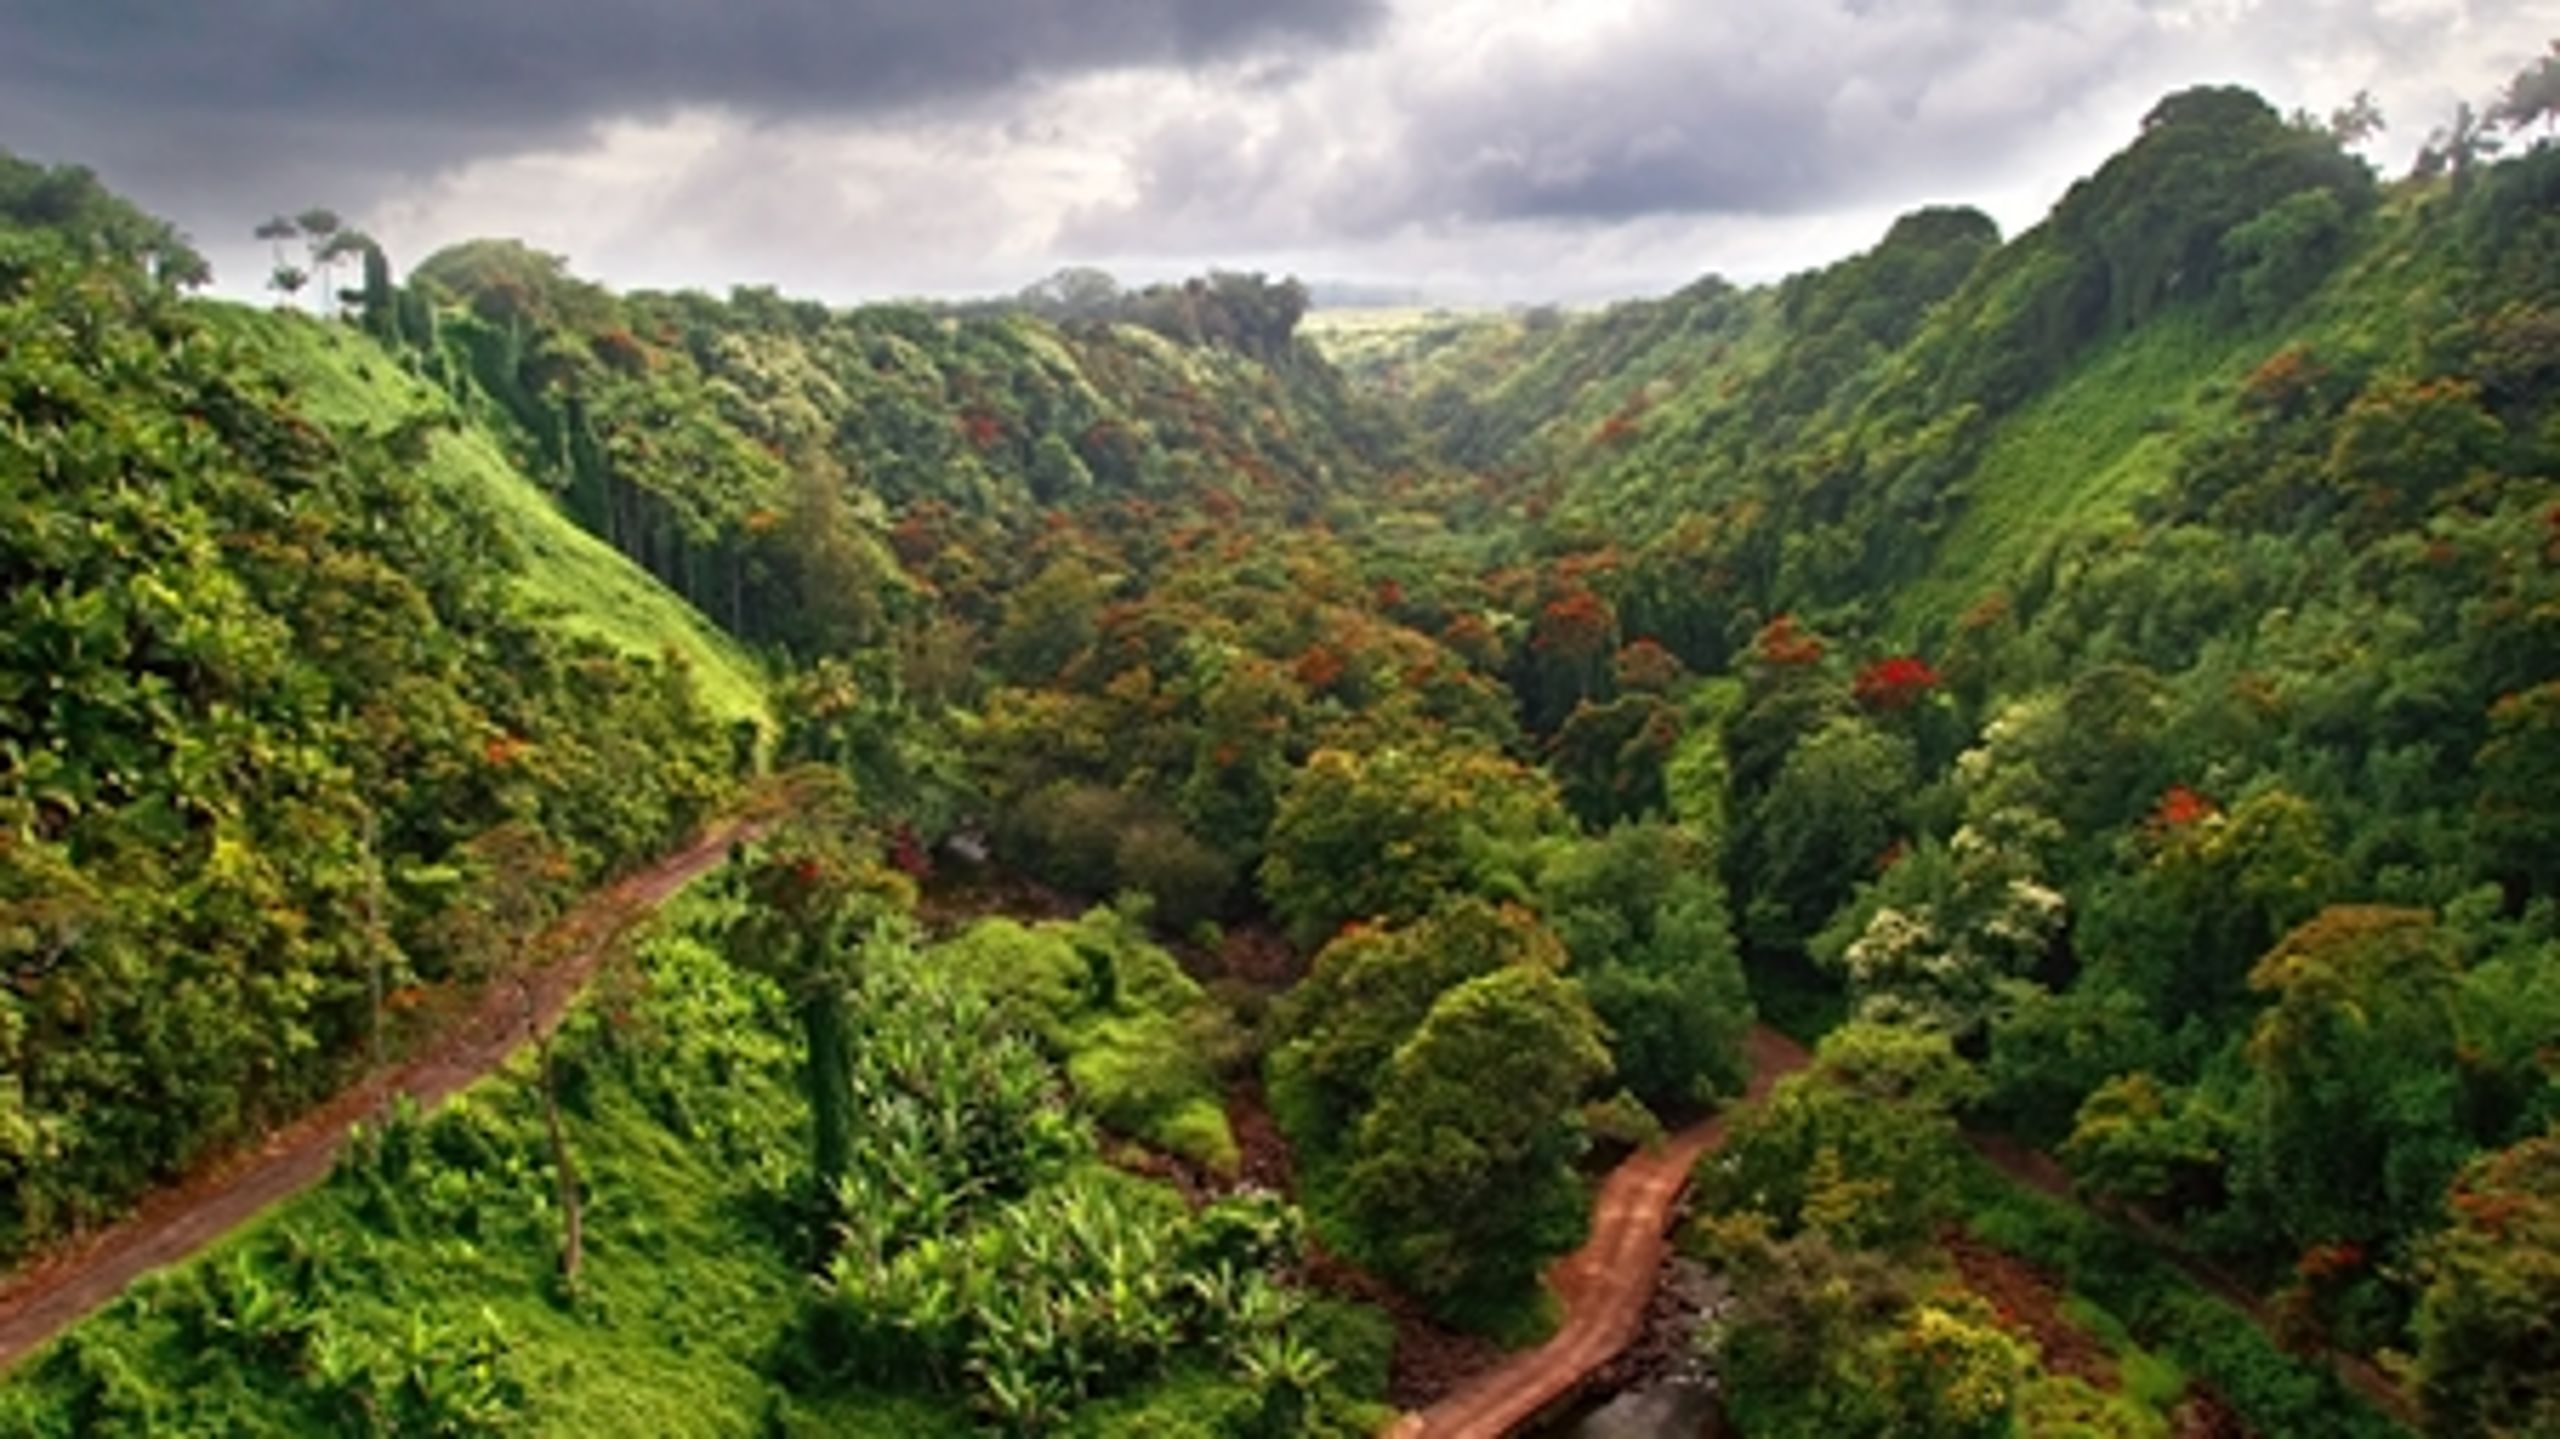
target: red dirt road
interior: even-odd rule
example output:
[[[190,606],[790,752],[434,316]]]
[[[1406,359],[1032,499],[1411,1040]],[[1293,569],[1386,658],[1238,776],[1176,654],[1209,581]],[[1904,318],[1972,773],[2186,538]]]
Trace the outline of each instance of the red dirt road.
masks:
[[[399,1067],[368,1076],[303,1118],[149,1198],[127,1220],[69,1243],[0,1282],[0,1371],[105,1303],[150,1270],[183,1260],[327,1175],[350,1128],[402,1093],[429,1108],[499,1066],[528,1041],[527,1006],[543,1029],[551,1028],[627,928],[723,859],[730,843],[757,833],[760,823],[740,820],[719,825],[682,850],[588,898],[545,937],[544,948],[567,956],[536,972],[525,985],[503,978],[492,982],[476,1004]]]
[[[1513,1357],[1419,1414],[1406,1414],[1389,1432],[1393,1439],[1500,1439],[1551,1409],[1633,1341],[1667,1247],[1666,1232],[1695,1163],[1724,1140],[1727,1122],[1721,1113],[1670,1136],[1658,1148],[1632,1156],[1609,1175],[1595,1204],[1589,1240],[1549,1269],[1548,1282],[1564,1309],[1565,1323],[1544,1345]],[[1749,1038],[1750,1098],[1762,1097],[1780,1077],[1810,1062],[1804,1048],[1763,1026]]]

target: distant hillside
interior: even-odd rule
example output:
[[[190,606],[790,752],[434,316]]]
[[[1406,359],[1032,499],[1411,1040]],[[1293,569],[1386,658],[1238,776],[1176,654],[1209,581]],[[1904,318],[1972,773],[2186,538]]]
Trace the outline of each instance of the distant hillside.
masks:
[[[422,262],[388,336],[505,437],[516,460],[556,495],[568,513],[740,637],[807,655],[875,639],[922,600],[887,548],[892,527],[923,514],[945,514],[1019,537],[1036,531],[1046,516],[1127,502],[1305,517],[1366,482],[1397,439],[1388,421],[1352,399],[1334,372],[1292,335],[1304,295],[1248,276],[1111,296],[1099,319],[1042,319],[1023,304],[942,309],[890,304],[841,312],[763,292],[620,296],[573,278],[556,258],[494,240],[455,247]],[[1002,571],[1011,557],[1001,545],[981,557]]]

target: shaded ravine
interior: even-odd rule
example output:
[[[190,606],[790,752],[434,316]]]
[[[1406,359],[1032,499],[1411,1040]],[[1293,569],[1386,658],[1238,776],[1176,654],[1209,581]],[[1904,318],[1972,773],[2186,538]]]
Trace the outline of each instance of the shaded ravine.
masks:
[[[1599,1191],[1586,1244],[1551,1267],[1547,1279],[1564,1312],[1564,1324],[1543,1345],[1514,1356],[1418,1414],[1406,1414],[1389,1432],[1393,1439],[1495,1439],[1513,1433],[1568,1398],[1634,1339],[1667,1247],[1666,1233],[1697,1160],[1720,1145],[1728,1133],[1726,1112],[1679,1131],[1654,1148],[1632,1156],[1612,1171]],[[1805,1066],[1811,1058],[1801,1045],[1764,1026],[1755,1029],[1747,1045],[1752,1072],[1747,1098],[1759,1099],[1784,1075]]]
[[[731,845],[759,834],[764,822],[740,819],[718,824],[684,848],[592,895],[549,931],[545,944],[565,957],[525,977],[503,977],[490,983],[473,1007],[394,1068],[368,1074],[325,1104],[247,1147],[147,1197],[130,1217],[59,1247],[0,1281],[0,1371],[116,1297],[143,1274],[192,1256],[328,1174],[349,1131],[401,1095],[431,1107],[495,1069],[530,1040],[533,1026],[552,1028],[625,931],[723,859]]]
[[[2070,1204],[2129,1235],[2197,1287],[2239,1311],[2279,1349],[2297,1353],[2261,1297],[2230,1274],[2181,1245],[2174,1234],[2140,1212],[2095,1208],[2081,1199],[2066,1170],[2049,1155],[2002,1134],[1968,1130],[1965,1139],[1977,1155],[2017,1185]],[[2413,1430],[2420,1426],[2420,1410],[2408,1391],[2368,1358],[2324,1345],[2316,1350],[2344,1385],[2396,1422]]]

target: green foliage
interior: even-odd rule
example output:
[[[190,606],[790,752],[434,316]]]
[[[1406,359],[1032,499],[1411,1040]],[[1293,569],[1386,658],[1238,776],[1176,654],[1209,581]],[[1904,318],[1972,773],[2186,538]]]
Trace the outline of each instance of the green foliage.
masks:
[[[583,1076],[565,1109],[588,1187],[589,1253],[575,1305],[548,1286],[558,1229],[539,1103],[518,1075],[500,1075],[427,1117],[399,1110],[362,1134],[327,1182],[196,1261],[148,1280],[14,1371],[0,1388],[0,1429],[31,1435],[597,1432],[619,1430],[701,1436],[752,1429],[777,1393],[759,1368],[800,1303],[804,1285],[759,1209],[793,1167],[801,1115],[784,1003],[777,989],[732,970],[706,941],[718,922],[716,905],[689,899],[639,949],[645,983],[614,987],[571,1017],[556,1047],[563,1070]]]
[[[1498,1302],[1533,1282],[1543,1260],[1570,1247],[1582,1233],[1584,1193],[1569,1166],[1581,1143],[1573,1118],[1580,1096],[1610,1071],[1599,1024],[1572,983],[1541,967],[1514,964],[1467,981],[1441,995],[1387,1065],[1378,1102],[1366,1113],[1352,1142],[1345,1203],[1373,1259],[1413,1291],[1460,1312]]]
[[[1751,874],[1751,938],[1756,945],[1784,950],[1814,932],[1846,893],[1847,877],[1874,872],[1899,834],[1898,807],[1916,780],[1909,743],[1860,719],[1842,716],[1828,721],[1790,749],[1759,803],[1749,831],[1756,864]]]
[[[1075,922],[1027,925],[1005,918],[984,919],[931,951],[935,964],[983,990],[1064,1066],[1080,1103],[1106,1126],[1222,1174],[1234,1174],[1240,1156],[1225,1118],[1219,1077],[1202,1040],[1225,1019],[1217,1006],[1164,950],[1146,940],[1142,928],[1123,912],[1097,908]]]
[[[2415,1380],[2431,1433],[2455,1436],[2534,1434],[2560,1428],[2560,1337],[2554,1334],[2550,1316],[2560,1309],[2560,1129],[2483,1157],[2468,1165],[2450,1188],[2447,1225],[2424,1249],[2425,1282],[2415,1326],[2419,1341]]]
[[[415,472],[400,436],[329,424],[287,399],[293,374],[232,343],[131,264],[46,231],[0,237],[18,259],[0,285],[0,401],[17,420],[0,443],[0,554],[11,655],[0,661],[0,739],[13,759],[0,786],[0,894],[12,972],[13,1092],[0,1165],[9,1178],[0,1252],[112,1214],[142,1188],[328,1093],[382,1028],[378,997],[484,967],[446,939],[471,892],[447,882],[467,840],[504,822],[536,823],[568,854],[559,883],[592,878],[668,847],[708,814],[730,781],[730,748],[676,665],[625,658],[526,615],[509,593],[519,554],[500,514]]]
[[[2208,1384],[2257,1432],[2337,1435],[2376,1439],[2405,1432],[2342,1384],[2319,1360],[2287,1353],[2249,1316],[2199,1289],[2145,1243],[2074,1205],[2023,1189],[1978,1161],[1963,1168],[1960,1188],[1967,1227],[1982,1240],[2056,1271],[2075,1292],[2089,1297],[2164,1356]]]
[[[1964,1038],[1978,1031],[1992,1014],[2001,985],[2030,973],[2044,961],[2060,934],[2067,902],[2042,877],[2038,850],[2059,831],[2033,811],[2012,809],[1960,827],[1945,843],[1927,838],[1841,909],[1813,944],[1817,957],[1844,970],[1863,1017],[1932,1025]]]
[[[1330,1369],[1312,1350],[1276,1360],[1263,1348],[1283,1336],[1294,1318],[1294,1296],[1274,1283],[1273,1268],[1292,1259],[1291,1242],[1273,1206],[1250,1200],[1188,1216],[1176,1196],[1125,1177],[1087,1170],[993,1210],[962,1233],[939,1226],[897,1238],[869,1231],[858,1218],[826,1281],[836,1343],[853,1369],[891,1383],[923,1376],[935,1387],[959,1387],[980,1415],[1014,1433],[1050,1430],[1088,1397],[1133,1388],[1184,1349],[1204,1349],[1263,1383],[1293,1385],[1311,1402]],[[1241,1248],[1226,1242],[1234,1233],[1248,1236]]]
[[[1316,954],[1308,975],[1285,1000],[1275,1019],[1279,1036],[1268,1065],[1274,1108],[1299,1147],[1320,1157],[1339,1152],[1370,1105],[1381,1096],[1389,1064],[1443,994],[1475,979],[1515,966],[1561,971],[1568,958],[1557,937],[1525,911],[1462,898],[1411,925],[1388,929],[1356,924]]]
[[[2096,1195],[2154,1205],[2171,1214],[2200,1207],[2221,1185],[2236,1124],[2202,1098],[2186,1091],[2164,1090],[2149,1073],[2137,1070],[2104,1080],[2090,1091],[2059,1154],[2078,1184]]]
[[[1949,1108],[1974,1096],[1979,1082],[1940,1033],[1871,1024],[1851,1024],[1825,1040],[1816,1070],[1783,1079],[1763,1102],[1741,1112],[1723,1149],[1701,1161],[1697,1182],[1707,1203],[1719,1211],[1759,1213],[1784,1236],[1814,1230],[1845,1246],[1861,1248],[1915,1244],[1948,1203],[1956,1155],[1956,1135]]]
[[[1283,795],[1260,872],[1262,892],[1299,939],[1312,943],[1352,920],[1393,923],[1419,917],[1446,893],[1474,893],[1498,900],[1527,898],[1541,842],[1564,828],[1553,786],[1542,776],[1487,750],[1396,747],[1367,753],[1329,748],[1312,755]]]
[[[1617,1077],[1645,1102],[1676,1109],[1739,1091],[1747,1074],[1741,1045],[1754,1017],[1712,852],[1688,831],[1659,825],[1625,826],[1556,854],[1540,880],[1539,903],[1548,923],[1562,941],[1596,1013],[1607,1029]]]
[[[2466,1147],[2454,1061],[2458,963],[2425,913],[2374,907],[2334,907],[2287,935],[2252,972],[2252,988],[2273,996],[2249,1040],[2248,1053],[2259,1079],[2244,1178],[2264,1187],[2271,1214],[2298,1246],[2346,1240],[2366,1245],[2420,1228],[2432,1214]]]
[[[1738,1300],[1700,1336],[1718,1363],[1725,1404],[1735,1423],[1759,1436],[2007,1436],[2029,1372],[2029,1352],[1997,1326],[1983,1301],[1958,1293],[1915,1294],[1908,1279],[1876,1256],[1840,1246],[1828,1234],[1808,1233],[1777,1240],[1757,1215],[1704,1223],[1690,1242],[1735,1277]]]
[[[2072,1129],[2074,1115],[2083,1100],[2110,1078],[2143,1070],[2166,1057],[2166,1039],[2141,998],[2123,989],[2086,981],[2059,993],[2032,983],[2013,983],[2001,989],[2001,1005],[1991,1020],[1983,1071],[1988,1091],[1987,1110],[2021,1138],[2046,1147],[2060,1142]]]
[[[212,274],[206,262],[169,223],[146,215],[105,188],[88,169],[76,166],[45,167],[0,150],[0,232],[40,232],[66,243],[81,260],[139,267],[160,285],[189,289],[208,283]],[[13,266],[24,262],[13,256],[2,264]]]

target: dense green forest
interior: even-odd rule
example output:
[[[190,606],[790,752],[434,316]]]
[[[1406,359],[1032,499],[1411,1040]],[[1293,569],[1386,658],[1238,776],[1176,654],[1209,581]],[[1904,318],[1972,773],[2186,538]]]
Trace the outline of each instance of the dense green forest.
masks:
[[[1671,1127],[1733,1105],[1679,1245],[1728,1277],[1733,1301],[1691,1335],[1747,1435],[2036,1435],[2399,1432],[2324,1356],[2362,1359],[2440,1435],[2560,1433],[2560,376],[2560,146],[2446,147],[2387,182],[2327,127],[2226,88],[2166,97],[2129,145],[2017,237],[1960,208],[1906,215],[1868,253],[1758,289],[1719,280],[1589,314],[1428,317],[1311,340],[1298,284],[1233,273],[1134,291],[1073,271],[1004,302],[834,309],[761,291],[616,294],[513,241],[461,244],[408,269],[326,217],[361,283],[268,313],[197,298],[194,252],[81,172],[0,159],[0,551],[9,617],[0,682],[0,1256],[32,1257],[332,1093],[522,957],[567,897],[662,851],[783,773],[791,812],[608,970],[557,1041],[441,1112],[373,1127],[326,1185],[192,1265],[144,1284],[0,1381],[6,1432],[1365,1433],[1386,1419],[1397,1326],[1529,1340],[1555,1321],[1537,1275],[1583,1237],[1597,1170]],[[1816,1045],[1811,1067],[1738,1107],[1761,1020]],[[2026,1323],[1981,1277],[1988,1253],[2044,1276],[2061,1317]],[[2058,1159],[2074,1198],[2033,1191],[1983,1158],[2007,1145]]]

